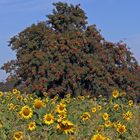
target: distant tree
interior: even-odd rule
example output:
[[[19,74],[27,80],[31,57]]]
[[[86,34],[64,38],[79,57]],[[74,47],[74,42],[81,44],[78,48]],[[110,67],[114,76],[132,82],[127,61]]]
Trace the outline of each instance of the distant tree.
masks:
[[[123,42],[115,43],[109,42],[105,40],[97,29],[95,25],[87,25],[87,18],[84,12],[80,7],[80,5],[73,6],[66,3],[59,2],[53,4],[55,7],[52,14],[48,15],[48,18],[46,22],[41,22],[37,24],[33,24],[32,26],[27,28],[14,37],[10,39],[9,45],[12,50],[16,52],[17,59],[7,63],[1,68],[7,71],[5,72],[11,73],[11,76],[16,79],[20,79],[19,85],[25,84],[24,90],[30,92],[34,92],[40,96],[43,96],[43,92],[46,92],[52,97],[59,93],[61,97],[68,93],[70,93],[74,96],[79,95],[86,95],[97,96],[101,94],[107,97],[113,89],[119,89],[122,91],[126,91],[129,95],[134,97],[140,94],[140,66],[131,52]]]
[[[14,87],[16,83],[17,82],[11,79],[10,80],[6,79],[6,81],[4,81],[0,82],[0,91],[7,92],[7,91],[11,91]]]

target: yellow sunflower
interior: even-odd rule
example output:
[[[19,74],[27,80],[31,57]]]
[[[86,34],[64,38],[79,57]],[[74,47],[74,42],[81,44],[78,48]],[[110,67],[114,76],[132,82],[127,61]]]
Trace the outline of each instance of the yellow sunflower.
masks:
[[[117,131],[121,134],[125,133],[126,131],[126,126],[121,124],[117,126]]]
[[[43,107],[45,107],[45,103],[40,99],[35,99],[34,102],[34,108],[39,109]]]
[[[104,124],[106,127],[111,127],[112,125],[112,124],[110,120],[106,120]]]
[[[78,99],[83,100],[85,99],[85,97],[80,95],[80,96],[77,97]]]
[[[0,91],[0,97],[2,97],[4,95],[2,91]]]
[[[28,125],[28,129],[31,131],[33,131],[36,127],[36,123],[34,122],[30,122]]]
[[[117,128],[118,127],[122,125],[121,122],[117,121],[118,122],[113,122],[113,127]]]
[[[67,111],[66,106],[67,105],[63,103],[59,103],[61,104],[57,105],[56,110],[56,112],[61,113],[66,112]]]
[[[14,105],[15,104],[11,103],[9,105],[8,103],[9,110],[13,110],[14,109]]]
[[[119,110],[119,105],[117,104],[114,105],[114,110],[117,110],[115,111]]]
[[[65,101],[67,104],[71,102],[71,99],[70,98],[66,98]]]
[[[106,120],[110,119],[109,118],[109,114],[108,113],[104,113],[103,115],[103,119]]]
[[[13,137],[14,139],[15,140],[22,140],[23,138],[23,132],[21,131],[17,131],[19,132],[15,132]]]
[[[18,101],[22,101],[23,97],[21,95],[17,95],[17,97],[16,97]]]
[[[72,97],[71,96],[71,93],[67,93],[65,97],[68,98]]]
[[[115,99],[116,98],[119,96],[119,91],[118,90],[114,90],[112,93],[112,95]]]
[[[66,134],[73,134],[75,130],[75,127],[73,123],[67,120],[61,120],[63,121],[59,122],[57,126],[56,125],[57,129],[58,129]]]
[[[132,112],[128,111],[127,112],[123,114],[123,118],[128,121],[131,119],[132,119]]]
[[[105,138],[104,136],[100,134],[95,134],[97,135],[92,135],[94,136],[90,139],[93,140],[106,140],[106,136]]]
[[[24,108],[23,106],[20,112],[21,117],[27,119],[31,118],[33,114],[33,112],[31,108],[29,106],[25,105]]]
[[[129,100],[128,103],[129,106],[133,106],[134,103],[133,100]]]
[[[18,90],[17,89],[17,94],[21,94],[22,93]]]
[[[122,92],[121,95],[122,97],[126,97],[126,92]]]
[[[53,123],[54,123],[54,116],[51,114],[48,114],[44,115],[44,116],[43,120],[44,118],[44,123],[49,125]]]
[[[13,94],[18,94],[18,90],[14,88],[12,91]]]
[[[28,99],[26,97],[23,99],[26,104],[28,101]]]
[[[81,119],[84,121],[88,120],[91,116],[89,113],[90,112],[86,112],[81,115]]]
[[[45,102],[48,103],[49,102],[49,98],[47,97],[46,96]]]
[[[101,104],[100,106],[99,104],[97,107],[98,110],[101,110],[102,108]]]
[[[59,119],[63,119],[67,117],[67,114],[64,112],[63,112],[58,115]]]
[[[99,132],[103,131],[104,127],[105,126],[101,124],[101,126],[100,124],[97,128],[97,132]]]
[[[98,110],[94,107],[92,109],[93,114],[94,113]]]
[[[15,105],[13,108],[14,111],[17,111],[19,107],[19,105]]]

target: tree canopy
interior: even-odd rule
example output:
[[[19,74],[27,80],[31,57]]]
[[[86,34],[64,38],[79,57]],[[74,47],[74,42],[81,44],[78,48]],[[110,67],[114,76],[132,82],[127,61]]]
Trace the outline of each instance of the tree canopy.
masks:
[[[80,7],[80,5],[69,5],[66,3],[59,2],[53,4],[55,8],[51,14],[47,16],[47,21],[43,21],[32,25],[28,27],[15,36],[10,39],[9,44],[12,50],[16,52],[17,59],[6,63],[2,67],[6,72],[11,74],[11,79],[15,79],[17,82],[16,86],[20,86],[28,92],[36,93],[37,95],[42,96],[44,92],[47,92],[49,96],[53,97],[57,94],[62,97],[66,94],[70,92],[73,96],[80,95],[84,95],[97,96],[101,94],[107,97],[113,89],[118,89],[127,92],[131,97],[135,97],[139,95],[140,91],[140,67],[137,61],[130,50],[128,49],[126,44],[122,42],[115,43],[107,41],[103,38],[100,32],[96,27],[96,25],[88,25],[87,18],[84,11]]]

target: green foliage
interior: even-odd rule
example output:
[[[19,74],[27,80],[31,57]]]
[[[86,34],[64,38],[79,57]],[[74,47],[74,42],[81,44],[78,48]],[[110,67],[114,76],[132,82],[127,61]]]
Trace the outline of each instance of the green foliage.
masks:
[[[140,67],[137,62],[130,50],[127,48],[126,44],[122,42],[116,43],[109,42],[105,40],[97,29],[95,25],[91,25],[87,26],[86,16],[84,12],[79,5],[74,6],[59,2],[54,4],[55,8],[52,14],[48,15],[47,22],[41,22],[37,24],[34,24],[21,32],[10,40],[9,45],[13,51],[16,51],[17,59],[10,62],[4,64],[3,68],[6,72],[11,73],[11,76],[18,80],[20,78],[22,82],[19,83],[19,85],[23,85],[24,89],[28,92],[35,93],[40,96],[43,96],[43,92],[47,92],[49,96],[53,97],[57,94],[62,97],[63,97],[65,93],[70,93],[74,96],[79,95],[86,95],[97,96],[98,94],[102,94],[107,97],[113,89],[119,89],[128,93],[132,97],[138,96],[140,92]]]

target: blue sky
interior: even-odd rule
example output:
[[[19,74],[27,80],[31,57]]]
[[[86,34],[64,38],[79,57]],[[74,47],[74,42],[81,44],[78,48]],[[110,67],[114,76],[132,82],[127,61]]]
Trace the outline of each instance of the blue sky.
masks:
[[[53,9],[52,3],[54,2],[61,1],[70,3],[74,4],[78,4],[80,3],[82,8],[84,9],[88,17],[88,20],[89,24],[96,24],[99,30],[100,28],[101,30],[101,34],[109,41],[118,42],[119,40],[123,40],[129,45],[127,46],[131,48],[131,50],[138,61],[140,64],[140,26],[139,28],[140,22],[140,0],[0,0],[0,56],[0,66],[1,68],[2,64],[12,59],[16,59],[15,54],[8,46],[8,42],[12,36],[17,34],[24,29],[29,26],[33,23],[36,23],[43,20],[46,20],[46,15],[52,12],[52,7]],[[7,76],[5,72],[1,70],[0,71],[0,80],[4,80]]]

